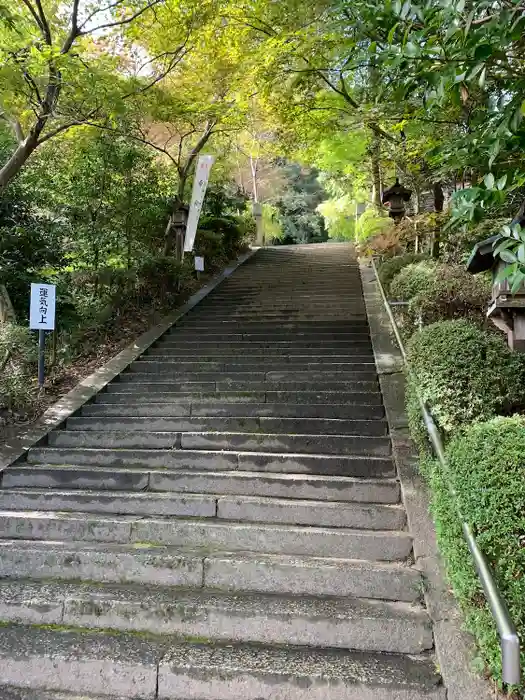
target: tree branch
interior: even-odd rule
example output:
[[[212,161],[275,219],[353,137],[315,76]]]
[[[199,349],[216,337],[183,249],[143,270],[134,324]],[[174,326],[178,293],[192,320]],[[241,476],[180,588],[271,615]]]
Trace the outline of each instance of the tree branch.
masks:
[[[165,52],[147,62],[145,65],[152,62],[158,58],[171,55],[170,61],[164,70],[147,84],[136,90],[123,95],[121,99],[127,99],[130,97],[142,94],[153,87],[167,76],[180,62],[187,54],[189,50],[185,50],[185,44],[175,51],[171,52]]]
[[[13,131],[19,144],[23,142],[25,138],[22,127],[18,119],[14,118],[10,118],[5,112],[0,112],[0,119],[4,121],[9,124]]]
[[[39,18],[40,16],[41,27],[45,42],[50,46],[52,45],[52,39],[49,24],[44,11],[40,0],[35,0],[36,5],[38,10]]]
[[[69,33],[65,40],[61,50],[61,54],[65,54],[69,52],[75,40],[80,34],[80,29],[78,25],[78,16],[79,6],[80,0],[73,0],[73,5],[71,15],[71,28]]]
[[[37,11],[34,9],[29,0],[22,0],[23,4],[27,7],[45,39],[44,32],[44,28],[38,15]]]
[[[99,25],[86,31],[80,30],[80,35],[86,35],[101,30],[125,25],[130,23],[149,10],[165,0],[150,0],[145,6],[130,16],[124,19]],[[111,7],[117,6],[121,2],[115,2]],[[85,27],[85,22],[81,25]]]

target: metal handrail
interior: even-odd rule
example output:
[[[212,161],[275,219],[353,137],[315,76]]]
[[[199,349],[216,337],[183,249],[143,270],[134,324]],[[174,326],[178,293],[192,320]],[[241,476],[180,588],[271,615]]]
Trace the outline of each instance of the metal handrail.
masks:
[[[420,394],[416,376],[409,363],[403,342],[394,315],[379,278],[374,260],[371,260],[379,290],[404,362],[411,379],[420,406],[423,419],[428,435],[436,456],[448,477],[447,484],[453,496],[456,511],[461,522],[464,537],[471,554],[477,573],[495,622],[500,640],[502,660],[502,676],[503,682],[509,685],[518,685],[521,679],[520,656],[520,641],[516,627],[511,617],[505,601],[497,586],[492,570],[485,556],[478,546],[475,536],[470,525],[463,516],[458,501],[457,494],[450,477],[450,471],[445,458],[444,446],[438,429],[426,404]]]

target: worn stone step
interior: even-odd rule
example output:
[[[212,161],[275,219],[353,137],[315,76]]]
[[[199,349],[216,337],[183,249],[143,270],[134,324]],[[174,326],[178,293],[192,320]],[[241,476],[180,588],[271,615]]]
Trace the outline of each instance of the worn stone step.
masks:
[[[18,578],[72,580],[124,583],[141,583],[179,587],[202,588],[204,557],[202,553],[182,551],[180,547],[161,547],[144,544],[138,545],[105,543],[102,548],[100,543],[26,540],[20,539],[0,539],[0,577],[14,579]]]
[[[401,563],[298,556],[181,550],[180,547],[152,545],[143,542],[137,545],[106,544],[83,542],[52,542],[0,539],[0,577],[8,579],[29,578],[43,580],[86,581],[147,584],[191,588],[207,588],[231,592],[256,592],[297,595],[356,597],[396,601],[417,602],[422,598],[422,580],[420,572]]]
[[[173,450],[155,450],[87,448],[75,448],[74,452],[69,448],[34,447],[28,451],[27,460],[29,464],[71,464],[73,460],[78,466],[123,467],[144,467],[160,469],[191,469],[216,471],[221,470],[229,471],[233,470],[278,473],[308,474],[378,478],[396,476],[391,458],[367,455],[321,456],[317,455],[246,452]]]
[[[66,691],[103,696],[113,695],[122,698],[140,698],[144,700],[155,698],[158,679],[158,664],[165,651],[165,646],[159,641],[148,640],[130,634],[108,635],[98,632],[78,632],[21,626],[7,626],[3,627],[0,639],[0,685],[22,685],[28,688],[47,691]]]
[[[265,698],[293,700],[438,700],[444,700],[446,695],[431,658],[318,649],[303,650],[299,647],[264,647],[203,645],[186,649],[172,648],[160,662],[159,669],[158,698],[162,700],[258,700]]]
[[[170,404],[190,403],[196,401],[203,403],[216,403],[217,401],[235,404],[240,403],[264,403],[266,399],[266,392],[243,392],[191,391],[147,392],[138,391],[132,392],[126,390],[121,393],[117,382],[108,393],[107,389],[95,397],[95,403],[114,404],[124,403],[128,404],[137,401],[144,403],[164,402]]]
[[[95,399],[97,403],[113,404],[130,403],[137,401],[144,403],[155,403],[162,402],[178,404],[182,401],[197,401],[203,404],[208,403],[214,404],[218,402],[244,404],[274,403],[305,404],[309,405],[326,404],[339,405],[343,403],[350,405],[367,405],[382,406],[382,396],[379,390],[373,392],[353,391],[229,391],[157,391],[153,393],[139,389],[131,391],[129,386],[116,384],[110,385],[112,390],[99,394]],[[125,391],[120,391],[123,386]]]
[[[248,352],[244,349],[239,350],[224,348],[209,348],[205,350],[186,350],[172,346],[167,347],[159,343],[150,347],[142,357],[146,359],[153,359],[159,357],[166,357],[175,361],[207,361],[236,364],[259,362],[269,362],[292,363],[296,360],[310,362],[359,362],[374,363],[374,356],[371,349],[363,348],[352,349],[351,347],[341,348],[317,348],[313,347],[285,350],[268,348],[264,349],[256,349]]]
[[[282,452],[323,455],[344,454],[383,456],[389,455],[391,451],[390,438],[384,437],[333,435],[319,435],[297,434],[292,435],[276,434],[222,433],[211,432],[207,433],[181,433],[181,449],[203,449],[208,450],[235,449],[243,451]]]
[[[222,417],[229,418],[258,416],[263,417],[296,418],[343,419],[381,419],[385,416],[383,407],[378,405],[340,404],[333,405],[325,404],[308,405],[304,404],[297,404],[245,403],[237,404],[224,402],[209,402],[189,401],[185,404],[180,403],[174,404],[169,402],[112,404],[96,403],[86,405],[80,410],[83,416],[99,416],[118,417],[122,416],[143,417],[181,417],[185,416],[200,417]]]
[[[33,489],[43,488],[86,489],[113,491],[144,491],[198,494],[224,494],[283,498],[394,504],[399,502],[400,494],[399,483],[393,479],[371,479],[355,477],[342,477],[296,474],[280,474],[233,471],[179,471],[93,467],[89,469],[74,465],[31,465],[10,466],[2,475],[2,486],[6,489],[18,488]]]
[[[0,511],[0,537],[4,539],[79,541],[121,544],[146,543],[173,545],[184,548],[235,551],[250,551],[263,553],[292,554],[386,561],[405,560],[413,547],[411,539],[407,532],[362,530],[322,527],[312,527],[259,523],[208,520],[204,519],[161,518],[83,513],[57,513],[42,511]]]
[[[2,489],[0,493],[0,509],[4,511],[30,511],[83,512],[119,515],[123,514],[192,517],[215,517],[228,520],[303,525],[381,530],[402,530],[406,524],[405,512],[401,506],[370,503],[363,504],[347,503],[340,501],[328,502],[320,500],[299,500],[250,496],[161,493],[112,492],[80,490],[36,490]]]
[[[242,333],[273,331],[304,331],[321,330],[325,332],[334,332],[343,331],[351,333],[360,333],[369,334],[368,323],[359,324],[351,321],[339,321],[327,319],[318,319],[310,321],[284,321],[280,322],[260,320],[258,315],[252,320],[235,320],[230,317],[216,314],[205,316],[200,312],[191,317],[186,316],[170,329],[167,333],[175,333],[179,330],[195,330],[195,332],[206,331],[218,332],[223,331]]]
[[[193,517],[207,518],[217,516],[217,499],[214,495],[197,494],[126,492],[95,490],[67,490],[9,489],[4,486],[0,491],[0,510],[5,511],[38,511],[77,512],[124,515],[122,514],[139,515]]]
[[[189,371],[174,361],[161,362],[146,359],[133,362],[128,372],[124,373],[119,377],[119,381],[135,381],[136,377],[147,382],[149,374],[156,376],[160,374],[164,378],[175,378],[181,381],[224,381],[228,380],[287,381],[303,380],[309,377],[314,380],[363,380],[374,381],[377,376],[375,366],[371,364],[359,366],[354,363],[346,365],[338,365],[296,366],[284,365],[284,369],[275,367],[271,362],[263,366],[257,364],[258,370],[246,365],[224,365],[220,368],[208,370],[206,366],[194,367],[195,371]]]
[[[355,559],[367,559],[377,561],[394,561],[405,560],[411,552],[412,544],[411,538],[406,532],[358,530],[321,527],[311,527],[271,524],[224,521],[141,519],[133,523],[130,541],[173,545],[195,548],[206,548],[213,550],[242,551],[282,554],[296,554],[308,556],[328,556]]]
[[[333,455],[345,454],[383,456],[389,455],[391,450],[390,439],[386,436],[355,435],[295,434],[236,432],[163,432],[131,430],[60,430],[51,432],[48,437],[49,445],[56,447],[79,448],[150,449],[217,450],[237,450],[243,452],[264,452],[275,453],[290,452],[300,454]]]
[[[220,393],[230,391],[238,392],[299,391],[316,391],[379,392],[379,385],[376,379],[370,381],[362,380],[344,380],[314,379],[310,381],[306,379],[293,381],[251,380],[220,379],[216,381],[207,382],[191,381],[185,382],[168,376],[152,375],[136,375],[130,374],[121,376],[120,381],[115,381],[107,386],[107,392],[134,392],[138,390],[150,392],[189,392],[194,393],[215,391]]]
[[[402,530],[406,525],[406,515],[403,507],[399,505],[389,505],[369,503],[365,504],[347,503],[336,501],[301,500],[250,496],[232,496],[219,496],[217,503],[217,517],[231,520],[329,527],[356,528],[366,530]]]
[[[299,434],[370,435],[379,436],[386,435],[388,426],[385,420],[303,418],[259,417],[260,416],[230,418],[214,417],[119,417],[104,416],[99,418],[89,416],[69,418],[66,423],[67,430],[95,431],[182,432],[249,432]]]
[[[316,700],[321,697],[330,700],[444,700],[445,694],[431,660],[425,656],[403,657],[375,652],[290,648],[263,646],[177,643],[163,638],[143,638],[123,632],[109,636],[97,630],[81,633],[72,630],[38,628],[26,625],[9,625],[4,628],[0,641],[0,683],[8,686],[23,683],[26,688],[44,691],[48,696],[51,691],[77,692],[80,687],[83,694],[166,700],[258,700],[277,696],[276,689],[286,700]]]
[[[190,329],[185,330],[181,328],[167,334],[162,338],[166,342],[172,341],[176,342],[193,341],[198,340],[204,342],[218,341],[232,343],[237,341],[260,342],[271,344],[275,342],[295,343],[307,342],[311,340],[320,342],[343,341],[354,344],[369,343],[370,341],[368,334],[364,332],[350,332],[343,330],[339,332],[319,330],[309,332],[291,330],[287,332],[279,330],[247,333],[223,332],[214,333],[203,330],[196,332]]]
[[[365,371],[377,373],[375,364],[372,357],[366,362],[350,360],[333,362],[315,358],[315,362],[310,361],[306,358],[299,360],[289,360],[285,358],[261,358],[252,360],[248,357],[242,358],[242,362],[238,360],[223,363],[217,362],[180,361],[179,358],[168,355],[146,355],[132,365],[132,371],[135,367],[140,371],[150,371],[155,372],[162,367],[167,371],[194,372],[205,372],[214,371],[228,373],[241,371],[246,372],[265,373],[275,371]]]
[[[43,625],[53,625],[174,635],[220,641],[326,647],[397,653],[419,654],[433,647],[432,630],[428,616],[419,606],[366,599],[344,598],[285,597],[260,594],[230,594],[204,591],[178,591],[168,588],[122,585],[91,586],[63,583],[43,583],[24,581],[2,581],[0,585],[0,619],[4,622]]]
[[[353,340],[341,339],[302,338],[298,339],[265,341],[246,340],[225,340],[213,339],[200,340],[195,336],[193,340],[179,338],[175,336],[164,336],[159,346],[165,348],[173,347],[183,349],[187,352],[193,349],[203,352],[212,349],[225,349],[228,355],[231,351],[242,350],[257,351],[276,350],[287,351],[292,350],[296,352],[309,348],[314,348],[318,351],[327,348],[334,349],[351,348],[357,351],[369,350],[371,346],[370,340],[366,339]]]

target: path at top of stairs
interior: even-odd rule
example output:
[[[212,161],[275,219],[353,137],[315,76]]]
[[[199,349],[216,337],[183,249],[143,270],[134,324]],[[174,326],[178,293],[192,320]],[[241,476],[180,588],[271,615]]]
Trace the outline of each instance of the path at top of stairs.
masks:
[[[351,246],[335,244],[261,249],[58,430],[3,473],[0,503],[0,664],[0,700],[77,700],[81,697],[192,700],[444,700],[446,694],[434,666],[432,624],[422,604],[422,579],[412,565],[412,545],[392,457],[355,255]]]

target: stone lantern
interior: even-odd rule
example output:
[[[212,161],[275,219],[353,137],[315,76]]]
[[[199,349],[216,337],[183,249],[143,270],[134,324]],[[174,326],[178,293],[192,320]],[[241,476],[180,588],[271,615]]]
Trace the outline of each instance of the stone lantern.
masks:
[[[405,202],[409,202],[412,192],[402,185],[401,185],[398,178],[396,178],[395,184],[391,187],[383,192],[382,203],[385,204],[389,203],[390,207],[389,216],[397,221],[403,217],[405,212]]]

